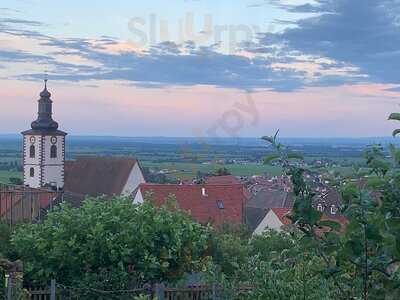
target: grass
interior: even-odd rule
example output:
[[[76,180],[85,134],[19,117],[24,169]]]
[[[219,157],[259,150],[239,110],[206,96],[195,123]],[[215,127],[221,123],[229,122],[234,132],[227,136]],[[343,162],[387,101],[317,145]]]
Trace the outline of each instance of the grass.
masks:
[[[282,171],[281,167],[262,165],[254,163],[229,165],[211,164],[185,163],[162,163],[146,162],[142,162],[142,165],[158,171],[163,170],[167,171],[172,177],[179,179],[191,179],[195,177],[199,171],[203,173],[211,173],[215,172],[218,168],[225,167],[230,171],[232,175],[239,176],[243,176],[262,175],[266,173],[270,176],[280,175]]]
[[[21,180],[23,176],[22,172],[10,171],[0,171],[0,182],[3,183],[10,183],[9,179],[14,177],[15,178],[21,178]]]

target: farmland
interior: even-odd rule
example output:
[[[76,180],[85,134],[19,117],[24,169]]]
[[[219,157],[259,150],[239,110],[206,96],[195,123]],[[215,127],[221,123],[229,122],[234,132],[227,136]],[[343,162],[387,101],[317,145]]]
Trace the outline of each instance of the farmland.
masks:
[[[200,142],[191,138],[128,138],[106,137],[72,137],[67,138],[67,160],[73,159],[79,156],[85,156],[100,155],[104,156],[129,155],[137,157],[140,161],[143,167],[147,168],[156,173],[162,173],[172,179],[191,179],[200,173],[212,173],[220,167],[226,167],[233,175],[240,176],[261,175],[266,174],[270,176],[280,175],[281,171],[280,167],[262,165],[262,159],[271,151],[261,139],[227,139],[209,140]],[[342,140],[338,139],[329,140],[323,139],[283,139],[283,143],[289,146],[292,150],[303,154],[307,163],[311,167],[321,171],[338,172],[346,176],[353,172],[353,166],[365,167],[363,156],[364,149],[369,144],[376,142],[386,145],[394,140],[381,138],[373,140],[353,139]],[[22,178],[21,167],[21,138],[17,135],[0,136],[0,182],[8,182],[10,177]]]

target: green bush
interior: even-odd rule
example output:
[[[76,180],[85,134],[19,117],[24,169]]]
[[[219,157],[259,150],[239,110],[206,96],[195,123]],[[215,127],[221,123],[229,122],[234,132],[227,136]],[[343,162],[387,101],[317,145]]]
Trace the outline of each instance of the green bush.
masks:
[[[20,228],[13,237],[12,242],[24,262],[26,283],[46,284],[54,277],[58,283],[68,286],[82,286],[104,290],[122,289],[146,283],[178,281],[185,273],[201,270],[208,264],[209,259],[207,255],[210,237],[210,229],[195,222],[185,213],[177,209],[173,211],[164,207],[159,209],[148,203],[139,206],[133,205],[131,199],[116,198],[109,201],[98,199],[87,199],[82,208],[74,208],[64,205],[49,214],[47,219],[41,224],[26,225]]]

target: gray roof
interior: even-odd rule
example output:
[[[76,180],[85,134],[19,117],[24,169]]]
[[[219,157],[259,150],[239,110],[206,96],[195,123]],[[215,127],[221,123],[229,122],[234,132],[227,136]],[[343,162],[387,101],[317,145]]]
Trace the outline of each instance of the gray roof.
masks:
[[[264,189],[260,191],[249,200],[246,205],[246,223],[252,231],[257,228],[259,224],[264,218],[271,208],[292,208],[294,203],[293,196],[291,193],[286,192],[282,189]]]
[[[67,161],[65,164],[65,181],[64,190],[75,196],[81,195],[83,199],[86,195],[95,197],[105,195],[111,196],[116,195],[121,195],[124,187],[133,168],[138,162],[134,157],[104,157],[95,156],[91,157],[79,157],[74,161]]]

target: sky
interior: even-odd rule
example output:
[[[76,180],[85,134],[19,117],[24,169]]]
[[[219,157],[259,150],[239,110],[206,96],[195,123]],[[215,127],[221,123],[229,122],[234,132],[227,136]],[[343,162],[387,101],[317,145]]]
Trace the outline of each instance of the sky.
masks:
[[[112,0],[83,1],[71,0],[1,0],[0,5],[0,99],[3,108],[0,113],[0,133],[17,133],[28,128],[36,117],[37,103],[46,73],[49,80],[48,87],[52,94],[54,117],[60,124],[60,129],[74,135],[160,136],[229,137],[255,137],[273,134],[279,129],[282,137],[358,137],[389,136],[397,124],[387,120],[389,113],[400,111],[400,0],[152,0],[142,1]]]

